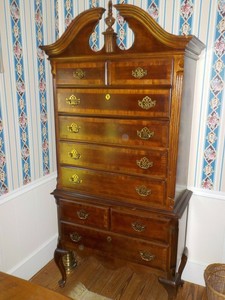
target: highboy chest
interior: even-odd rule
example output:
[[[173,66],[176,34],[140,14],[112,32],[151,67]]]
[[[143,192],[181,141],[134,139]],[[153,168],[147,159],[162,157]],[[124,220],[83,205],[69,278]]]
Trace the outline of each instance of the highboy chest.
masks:
[[[87,10],[76,17],[58,41],[42,48],[49,57],[52,69],[54,89],[58,179],[54,193],[58,209],[59,240],[54,257],[62,275],[61,286],[66,283],[66,274],[62,257],[73,250],[78,255],[96,255],[104,261],[115,259],[119,262],[128,262],[139,268],[147,268],[151,272],[158,274],[160,281],[169,289],[181,285],[181,275],[188,254],[184,253],[188,206],[191,193],[187,188],[187,178],[196,65],[196,61],[204,46],[195,36],[176,36],[166,32],[141,8],[127,4],[113,5],[133,32],[134,40],[131,48],[123,50],[118,47],[113,26],[112,3],[110,0],[107,13],[104,8],[95,8]],[[90,36],[105,12],[107,28],[103,34],[104,46],[100,51],[93,51],[89,44]]]

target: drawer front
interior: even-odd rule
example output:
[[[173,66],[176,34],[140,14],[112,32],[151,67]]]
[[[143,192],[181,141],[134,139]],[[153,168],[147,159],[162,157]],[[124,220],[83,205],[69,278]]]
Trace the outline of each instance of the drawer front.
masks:
[[[63,116],[59,116],[59,135],[61,139],[68,139],[72,140],[99,143],[120,144],[118,145],[141,147],[159,147],[166,148],[168,145],[168,137],[169,125],[167,121],[139,120],[122,120],[118,119],[96,118],[88,118]]]
[[[99,115],[131,116],[152,117],[169,117],[170,99],[171,92],[170,89],[152,90],[125,90],[127,89],[119,90],[113,90],[99,89],[95,90],[87,89],[57,89],[58,112],[63,112],[90,115],[96,114]]]
[[[60,199],[59,202],[59,216],[60,220],[79,224],[89,226],[93,226],[97,228],[104,229],[108,229],[109,227],[109,209],[105,207],[96,206],[92,205],[78,203]]]
[[[168,261],[168,257],[169,247],[165,245],[155,244],[142,240],[130,238],[128,237],[108,232],[86,228],[79,226],[75,226],[63,223],[61,223],[62,243],[66,243],[71,247],[76,247],[81,249],[86,247],[92,249],[98,250],[104,253],[109,256],[113,256],[118,258],[142,264],[165,271],[167,269]]]
[[[136,214],[121,212],[120,210],[112,209],[111,216],[111,230],[118,233],[136,237],[144,239],[152,240],[165,243],[169,243],[170,239],[170,220],[165,218],[143,217],[143,214],[135,215]]]
[[[155,180],[151,179],[151,180],[144,176],[132,176],[124,174],[118,174],[110,172],[104,172],[78,168],[60,167],[59,170],[61,182],[58,183],[65,189],[74,190],[79,193],[92,195],[110,199],[113,200],[119,200],[123,202],[127,202],[134,205],[140,205],[149,207],[150,204],[157,207],[161,207],[165,206],[165,193],[166,187],[165,181]]]
[[[131,86],[140,85],[149,85],[153,84],[158,85],[172,85],[173,69],[173,59],[165,58],[153,58],[155,59],[137,60],[132,61],[128,60],[126,62],[122,61],[113,62],[109,63],[109,84],[116,85],[133,85]]]
[[[56,69],[56,84],[65,85],[74,85],[78,86],[89,85],[103,85],[105,82],[105,66],[104,62],[91,62],[87,63],[78,63],[74,64],[70,63],[66,64],[67,63],[61,64],[57,64]]]
[[[142,174],[164,178],[166,177],[167,165],[167,152],[163,151],[155,151],[141,150],[129,148],[124,148],[108,146],[102,146],[90,144],[77,143],[65,142],[61,142],[59,148],[60,149],[59,153],[60,163],[63,164],[68,164],[74,166],[102,170],[130,173]]]

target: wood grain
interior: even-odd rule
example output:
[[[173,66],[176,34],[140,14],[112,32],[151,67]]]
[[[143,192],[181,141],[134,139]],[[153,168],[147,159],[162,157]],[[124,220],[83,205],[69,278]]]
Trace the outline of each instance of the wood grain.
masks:
[[[63,289],[58,286],[58,281],[60,277],[60,273],[53,260],[31,279],[31,282],[35,283],[48,288],[68,297],[78,282],[82,282],[86,287],[93,292],[112,298],[114,300],[167,300],[167,294],[163,287],[159,284],[156,276],[152,274],[148,274],[139,272],[135,272],[128,266],[113,270],[105,267],[101,264],[101,262],[92,257],[83,259],[79,262],[77,267],[68,275],[67,284]],[[176,300],[207,300],[204,297],[205,287],[186,282],[185,282],[182,288],[179,289]]]
[[[64,300],[69,299],[63,295],[60,294],[45,288],[44,287],[27,281],[7,274],[2,272],[0,272],[0,299],[3,300],[14,300],[12,299],[19,300],[43,300],[41,299],[48,300]]]

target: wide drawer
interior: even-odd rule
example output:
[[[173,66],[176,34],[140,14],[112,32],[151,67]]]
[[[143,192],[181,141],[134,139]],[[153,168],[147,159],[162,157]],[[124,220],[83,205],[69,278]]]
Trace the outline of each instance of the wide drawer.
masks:
[[[169,243],[170,239],[171,225],[171,220],[166,218],[153,216],[153,215],[148,216],[144,213],[132,212],[133,211],[125,212],[120,210],[112,209],[111,214],[111,230],[118,233],[136,237],[144,239],[157,241],[160,242]]]
[[[69,63],[57,63],[56,68],[56,84],[65,85],[75,85],[80,86],[89,85],[103,85],[105,82],[105,63],[103,62],[86,62],[84,63],[75,63],[77,64]]]
[[[61,164],[66,164],[80,167],[119,172],[130,173],[142,174],[164,178],[166,177],[167,167],[167,151],[152,151],[129,148],[125,148],[109,146],[102,146],[91,144],[78,143],[66,142],[60,142],[59,147],[59,160]]]
[[[129,85],[133,86],[138,85],[152,85],[150,84],[159,85],[171,85],[173,76],[173,58],[154,58],[152,59],[147,59],[120,61],[113,62],[109,62],[108,66],[109,70],[109,84],[114,85]]]
[[[151,243],[146,241],[132,238],[110,232],[91,229],[86,227],[77,226],[70,224],[61,223],[61,242],[64,243],[68,246],[76,247],[80,249],[87,248],[98,250],[102,252],[107,256],[112,256],[134,262],[165,271],[167,270],[169,249],[169,246],[165,245]]]
[[[132,205],[151,206],[161,207],[165,206],[165,201],[166,183],[162,180],[154,180],[144,176],[132,176],[124,174],[120,174],[109,172],[97,171],[79,168],[65,167],[59,167],[59,187],[62,188],[76,191],[77,193],[110,199],[113,201],[117,200],[128,203]]]
[[[101,89],[92,90],[92,89],[62,89],[57,88],[57,95],[58,111],[61,112],[91,115],[102,115],[129,116],[152,117],[169,117],[170,101],[171,93],[170,89],[164,89],[146,90],[140,89],[136,90],[128,89],[130,90],[123,89],[119,90]]]
[[[64,199],[60,199],[58,203],[59,203],[59,219],[63,221],[73,222],[79,224],[89,226],[93,226],[97,228],[103,229],[108,229],[109,227],[109,208],[86,204],[82,204],[77,202],[72,202]]]
[[[90,118],[88,117],[84,118],[80,117],[60,116],[59,119],[59,135],[60,139],[66,139],[98,143],[118,144],[126,146],[145,147],[159,147],[166,148],[168,145],[168,137],[169,125],[167,121],[141,120],[129,120],[105,118]]]

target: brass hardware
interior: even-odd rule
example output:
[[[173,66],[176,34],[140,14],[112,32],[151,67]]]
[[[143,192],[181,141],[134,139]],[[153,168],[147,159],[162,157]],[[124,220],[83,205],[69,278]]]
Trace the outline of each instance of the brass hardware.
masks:
[[[145,96],[142,100],[138,100],[138,105],[143,109],[148,110],[156,106],[156,100],[152,100],[149,96]]]
[[[142,169],[145,169],[146,170],[150,168],[151,167],[153,167],[153,162],[149,161],[149,159],[145,157],[141,158],[141,159],[136,161],[137,165]]]
[[[150,195],[151,194],[151,190],[146,187],[147,186],[141,185],[143,186],[139,186],[135,188],[137,193],[141,196],[144,197],[146,197]]]
[[[146,127],[145,127],[139,131],[137,131],[137,134],[141,139],[146,140],[147,140],[154,136],[154,132],[152,132]]]
[[[85,72],[81,69],[76,69],[73,73],[73,77],[77,79],[83,79],[85,76]]]
[[[81,153],[80,155],[76,149],[72,149],[74,150],[71,150],[71,152],[68,152],[68,156],[71,157],[71,158],[76,160],[80,158],[81,157]]]
[[[76,95],[72,95],[68,98],[66,98],[66,103],[72,106],[76,106],[80,104],[80,99],[75,96]]]
[[[138,67],[136,69],[132,71],[132,76],[138,79],[140,79],[147,75],[147,70],[142,69],[144,68]]]
[[[112,241],[112,237],[111,236],[107,236],[107,242],[111,243],[110,242]]]
[[[155,259],[155,255],[151,254],[150,252],[144,251],[139,251],[139,253],[141,257],[142,260],[150,262],[151,261],[154,259]]]
[[[70,238],[73,242],[77,243],[83,238],[76,232],[70,234]]]
[[[75,184],[79,184],[83,182],[82,181],[77,174],[75,174],[71,176],[69,180],[71,182]]]
[[[141,224],[142,223],[140,223],[136,221],[136,222],[131,223],[131,225],[134,231],[139,232],[143,232],[145,230],[146,226]]]
[[[75,123],[73,123],[69,126],[67,126],[67,130],[72,133],[78,133],[81,127]]]
[[[106,94],[105,97],[105,98],[107,101],[110,100],[111,96],[110,94]]]
[[[86,220],[87,219],[89,215],[85,210],[81,209],[82,210],[77,211],[77,215],[79,219],[84,220]]]
[[[73,269],[76,267],[77,263],[75,257],[75,255],[73,251],[69,251],[66,255],[63,256],[62,261],[63,259],[63,264],[65,268],[67,274],[69,274],[72,270]]]

